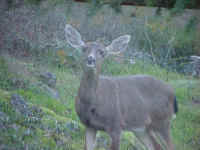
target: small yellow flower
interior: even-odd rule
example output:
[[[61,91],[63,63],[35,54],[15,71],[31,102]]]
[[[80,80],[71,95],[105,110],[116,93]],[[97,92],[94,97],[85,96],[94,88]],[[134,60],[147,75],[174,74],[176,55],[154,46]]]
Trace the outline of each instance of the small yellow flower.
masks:
[[[59,50],[56,52],[59,59],[60,64],[65,64],[66,63],[66,59],[67,55],[65,51],[63,50]]]

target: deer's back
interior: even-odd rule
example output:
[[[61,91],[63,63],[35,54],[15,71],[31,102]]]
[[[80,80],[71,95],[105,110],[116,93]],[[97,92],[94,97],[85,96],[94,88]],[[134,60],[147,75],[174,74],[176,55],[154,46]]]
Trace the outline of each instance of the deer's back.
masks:
[[[174,97],[172,88],[168,85],[162,81],[156,79],[150,76],[144,75],[136,75],[134,76],[111,77],[101,77],[99,84],[99,87],[97,92],[99,96],[99,101],[105,104],[108,102],[105,101],[110,101],[109,103],[116,104],[117,108],[117,101],[119,102],[120,110],[123,119],[126,123],[128,128],[133,126],[137,128],[148,122],[149,117],[152,121],[161,119],[165,119],[172,115],[173,110],[173,99]],[[110,90],[106,88],[104,88],[111,84],[114,87]],[[112,93],[113,97],[108,96]]]
[[[77,98],[76,105],[76,109],[81,120],[85,125],[90,126],[99,130],[105,130],[108,128],[118,128],[122,122],[126,122],[125,123],[124,129],[128,129],[137,128],[143,127],[148,122],[150,117],[152,122],[161,119],[166,119],[171,115],[173,103],[170,99],[173,95],[172,89],[166,84],[149,76],[137,75],[138,76],[115,77],[105,77],[101,76],[99,80],[97,89],[96,90],[96,96],[90,99],[84,96],[88,94],[80,95]],[[87,93],[87,88],[85,92]]]

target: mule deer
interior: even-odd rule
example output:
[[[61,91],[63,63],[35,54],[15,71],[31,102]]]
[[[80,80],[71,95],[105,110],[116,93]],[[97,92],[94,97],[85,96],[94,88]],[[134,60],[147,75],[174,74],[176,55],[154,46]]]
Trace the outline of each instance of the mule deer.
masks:
[[[82,64],[84,70],[76,100],[76,111],[81,121],[86,127],[86,137],[85,150],[93,150],[95,146],[96,130],[101,130],[107,132],[110,136],[112,140],[111,146],[111,150],[119,150],[120,135],[123,130],[132,131],[147,149],[152,150],[157,150],[162,148],[157,139],[158,135],[163,142],[167,150],[173,150],[173,146],[170,135],[170,122],[172,117],[177,111],[177,103],[172,88],[163,82],[147,75],[137,75],[117,77],[100,76],[101,65],[105,57],[111,54],[116,54],[127,48],[131,36],[127,35],[121,36],[114,40],[112,42],[108,47],[98,42],[84,42],[81,38],[80,33],[68,23],[65,27],[65,36],[68,43],[74,48],[82,49],[83,53]]]

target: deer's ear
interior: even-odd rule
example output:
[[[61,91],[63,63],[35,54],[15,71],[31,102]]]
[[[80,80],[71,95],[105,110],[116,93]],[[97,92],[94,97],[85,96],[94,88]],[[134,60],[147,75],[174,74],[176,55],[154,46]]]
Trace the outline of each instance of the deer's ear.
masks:
[[[125,35],[121,36],[114,40],[112,42],[109,46],[106,47],[106,49],[108,52],[108,54],[118,54],[125,50],[126,50],[126,49],[128,46],[128,44],[130,40],[131,36],[129,35]]]
[[[79,32],[69,24],[66,24],[64,31],[65,29],[65,37],[69,45],[70,44],[73,48],[77,48],[76,49],[84,47],[85,45],[84,41],[81,39],[81,36]]]

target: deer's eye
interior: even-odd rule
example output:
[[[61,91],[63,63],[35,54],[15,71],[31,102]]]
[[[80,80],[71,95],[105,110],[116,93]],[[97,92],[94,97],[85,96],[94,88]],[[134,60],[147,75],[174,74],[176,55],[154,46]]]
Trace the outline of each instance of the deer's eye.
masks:
[[[83,53],[87,52],[88,48],[87,47],[83,47],[82,50],[82,52],[85,52]]]
[[[100,55],[104,57],[105,52],[102,50],[100,50],[98,51]]]

